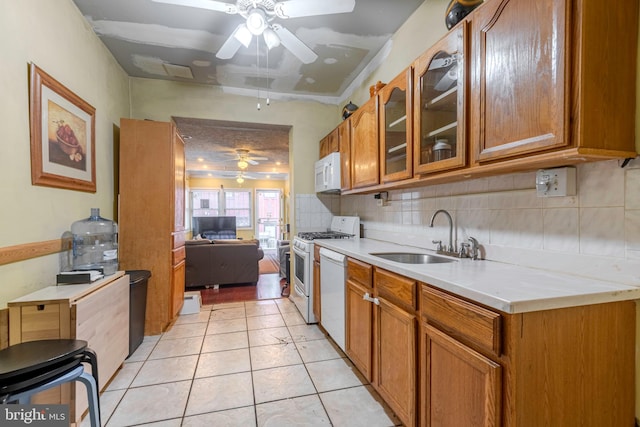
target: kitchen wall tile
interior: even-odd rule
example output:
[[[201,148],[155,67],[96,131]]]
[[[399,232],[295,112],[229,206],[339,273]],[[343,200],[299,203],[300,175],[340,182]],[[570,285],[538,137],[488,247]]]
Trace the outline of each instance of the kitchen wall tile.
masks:
[[[544,250],[550,250],[578,253],[580,249],[579,218],[579,211],[576,207],[566,209],[548,209],[544,210]]]
[[[535,189],[536,176],[536,172],[536,171],[523,173],[513,174],[513,189]]]
[[[640,167],[626,170],[625,179],[625,205],[626,209],[640,209]]]
[[[640,251],[640,210],[636,209],[632,210],[625,210],[625,231],[626,247],[627,251]]]
[[[491,235],[490,240],[491,244],[521,248],[529,248],[542,249],[543,245],[543,217],[541,209],[511,209],[494,211],[494,215],[491,224]]]
[[[497,176],[493,176],[488,178],[488,191],[491,192],[511,190],[515,189],[514,188],[514,179],[513,175],[501,175]]]
[[[624,206],[625,188],[624,177],[625,171],[617,166],[617,161],[612,161],[596,162],[583,165],[578,170],[578,190],[580,193],[580,203],[581,207],[603,207]]]
[[[551,197],[541,198],[544,208],[562,208],[579,207],[579,196],[575,196],[571,196]]]
[[[619,257],[624,257],[625,253],[624,234],[624,227],[625,221],[624,208],[620,207],[602,207],[600,208],[582,208],[580,212],[580,252],[586,254]]]

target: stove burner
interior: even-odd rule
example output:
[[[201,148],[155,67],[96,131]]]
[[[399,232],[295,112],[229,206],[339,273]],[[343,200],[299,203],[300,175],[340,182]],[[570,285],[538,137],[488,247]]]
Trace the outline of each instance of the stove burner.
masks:
[[[298,237],[304,240],[327,239],[346,239],[354,237],[354,235],[346,233],[334,231],[328,231],[324,232],[299,232]]]

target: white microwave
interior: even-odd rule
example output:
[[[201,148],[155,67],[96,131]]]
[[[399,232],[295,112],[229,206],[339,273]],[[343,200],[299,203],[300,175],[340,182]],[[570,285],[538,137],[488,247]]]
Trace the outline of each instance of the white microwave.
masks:
[[[334,192],[332,193],[340,192],[341,188],[340,167],[341,167],[340,158],[340,152],[333,152],[319,160],[315,164],[315,190],[317,193],[326,192]]]

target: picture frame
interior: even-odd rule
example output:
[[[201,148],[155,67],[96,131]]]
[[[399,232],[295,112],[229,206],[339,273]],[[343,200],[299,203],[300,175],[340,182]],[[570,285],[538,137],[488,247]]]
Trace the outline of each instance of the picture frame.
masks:
[[[32,184],[42,186],[89,192],[96,192],[95,147],[95,108],[89,104],[33,63],[30,63],[30,116],[31,170]]]

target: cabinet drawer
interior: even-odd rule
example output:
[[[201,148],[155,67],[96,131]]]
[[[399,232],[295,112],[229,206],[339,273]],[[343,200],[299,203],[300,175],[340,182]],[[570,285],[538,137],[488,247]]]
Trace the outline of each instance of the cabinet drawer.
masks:
[[[407,308],[415,310],[417,301],[416,290],[417,285],[416,281],[382,269],[376,269],[374,275],[374,281],[378,295],[396,303],[403,305]]]
[[[347,273],[347,280],[352,281],[368,288],[372,288],[373,268],[371,265],[367,264],[351,258],[348,258]]]
[[[430,287],[423,285],[421,289],[421,317],[425,322],[438,326],[450,335],[469,344],[483,348],[499,355],[501,351],[501,315]]]
[[[184,246],[181,247],[173,250],[172,253],[172,258],[173,260],[172,265],[176,265],[185,259],[186,255],[186,250]]]

